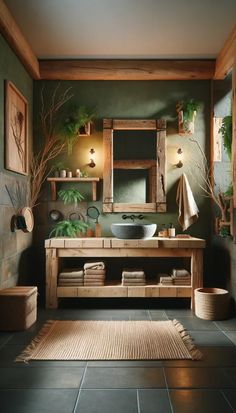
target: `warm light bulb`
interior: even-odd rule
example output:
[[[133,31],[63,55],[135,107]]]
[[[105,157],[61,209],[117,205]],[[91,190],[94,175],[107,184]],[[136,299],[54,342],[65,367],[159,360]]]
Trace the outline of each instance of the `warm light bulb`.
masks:
[[[94,158],[95,158],[95,151],[92,147],[89,152],[89,163],[88,165],[92,168],[96,166]]]
[[[178,159],[178,163],[177,161],[176,167],[180,168],[183,167],[183,152],[181,148],[180,147],[177,151]]]

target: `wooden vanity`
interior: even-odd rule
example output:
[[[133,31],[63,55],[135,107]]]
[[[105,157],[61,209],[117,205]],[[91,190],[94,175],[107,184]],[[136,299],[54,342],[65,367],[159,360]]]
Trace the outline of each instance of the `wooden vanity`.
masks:
[[[191,297],[191,307],[194,308],[194,289],[203,286],[203,250],[205,247],[205,240],[196,238],[181,239],[179,238],[163,238],[153,237],[153,238],[142,240],[122,240],[114,238],[53,238],[45,241],[46,257],[46,308],[58,308],[58,297],[144,297],[148,298],[153,297]],[[185,257],[190,259],[191,286],[168,286],[149,282],[144,286],[131,286],[133,287],[122,286],[120,282],[115,284],[113,283],[100,287],[58,287],[57,282],[58,274],[62,265],[63,259],[70,257],[76,257],[86,259],[113,257],[152,257],[156,258],[167,257]]]

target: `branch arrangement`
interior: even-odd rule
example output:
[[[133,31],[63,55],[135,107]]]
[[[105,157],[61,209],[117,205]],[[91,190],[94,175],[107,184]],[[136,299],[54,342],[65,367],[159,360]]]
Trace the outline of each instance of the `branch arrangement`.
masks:
[[[223,221],[227,221],[227,212],[228,206],[225,198],[223,193],[220,189],[217,195],[214,190],[215,184],[213,174],[211,169],[208,165],[208,162],[205,154],[202,149],[197,140],[190,138],[190,141],[196,144],[201,154],[202,158],[200,162],[195,162],[195,165],[198,169],[201,182],[199,184],[200,188],[202,189],[206,196],[213,200],[214,203],[219,207],[221,214],[221,218]]]
[[[30,161],[31,183],[31,188],[29,204],[32,207],[36,205],[42,186],[52,169],[48,167],[50,161],[58,156],[66,147],[66,142],[56,133],[55,123],[56,117],[62,106],[72,98],[71,88],[66,89],[62,94],[59,94],[59,90],[60,84],[58,84],[54,91],[48,104],[45,103],[44,88],[41,91],[41,106],[40,119],[42,138],[42,149],[37,154],[33,153]]]

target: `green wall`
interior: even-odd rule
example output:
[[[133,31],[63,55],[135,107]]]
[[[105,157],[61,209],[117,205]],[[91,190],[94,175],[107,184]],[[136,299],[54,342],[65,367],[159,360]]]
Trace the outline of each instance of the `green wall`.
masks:
[[[1,218],[0,223],[0,288],[7,287],[18,284],[27,282],[34,279],[30,266],[30,247],[32,243],[32,234],[27,234],[20,231],[11,232],[10,227],[11,218],[15,213],[15,209],[13,208],[5,187],[6,184],[14,196],[15,188],[17,182],[25,192],[28,186],[28,177],[4,169],[4,84],[5,80],[11,81],[20,91],[24,95],[28,101],[29,115],[29,149],[32,142],[32,128],[33,96],[33,82],[28,74],[14,53],[0,34],[0,214]]]
[[[96,117],[92,135],[88,137],[80,137],[74,148],[72,156],[65,155],[63,158],[67,165],[74,170],[78,167],[88,171],[90,175],[102,177],[103,169],[102,138],[102,118],[159,118],[164,117],[167,121],[167,213],[161,214],[144,214],[147,219],[158,224],[174,222],[178,233],[180,229],[177,219],[177,206],[175,200],[178,181],[182,173],[186,173],[200,211],[198,222],[191,227],[188,232],[195,236],[208,238],[209,232],[210,209],[208,200],[204,197],[199,185],[199,178],[196,166],[200,153],[195,144],[189,141],[188,137],[177,135],[177,123],[176,104],[179,100],[189,97],[202,102],[202,107],[196,119],[194,137],[208,156],[210,136],[209,129],[210,81],[65,81],[60,84],[60,92],[70,87],[73,94],[72,103],[89,106],[96,109]],[[34,85],[34,124],[36,141],[40,140],[38,117],[38,113],[40,109],[40,94],[43,85],[46,95],[49,99],[58,83],[54,81],[36,81]],[[121,214],[101,214],[100,221],[104,236],[111,235],[110,224],[121,220]],[[81,191],[85,194],[88,205],[94,204],[102,211],[102,189],[100,185],[99,192],[99,199],[97,203],[92,203],[89,188],[81,187]],[[88,151],[92,146],[96,152],[96,167],[92,169],[87,167],[88,157]],[[175,167],[177,150],[180,146],[184,153],[184,167],[180,169]],[[50,221],[45,219],[44,226],[44,234],[49,233]],[[50,195],[48,189],[44,201],[50,200]],[[56,207],[61,207],[60,202]],[[55,206],[50,203],[50,207]]]

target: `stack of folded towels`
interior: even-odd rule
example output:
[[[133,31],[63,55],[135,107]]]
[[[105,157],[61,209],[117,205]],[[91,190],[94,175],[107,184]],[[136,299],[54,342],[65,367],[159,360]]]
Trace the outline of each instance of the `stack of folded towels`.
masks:
[[[79,269],[63,269],[63,271],[59,273],[58,280],[58,286],[64,286],[68,287],[77,286],[83,286],[84,273],[83,269],[77,268]]]
[[[125,286],[144,286],[146,283],[146,279],[144,271],[141,269],[123,269],[122,274],[122,285]]]
[[[185,269],[174,269],[173,268],[171,277],[174,285],[191,285],[191,276],[189,272]]]
[[[104,286],[105,282],[106,271],[104,262],[88,262],[84,264],[84,286]]]
[[[159,274],[158,278],[159,278],[161,284],[164,285],[173,285],[173,281],[171,276],[167,274],[161,274],[163,273]]]

